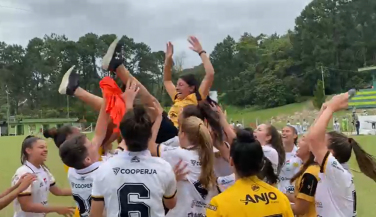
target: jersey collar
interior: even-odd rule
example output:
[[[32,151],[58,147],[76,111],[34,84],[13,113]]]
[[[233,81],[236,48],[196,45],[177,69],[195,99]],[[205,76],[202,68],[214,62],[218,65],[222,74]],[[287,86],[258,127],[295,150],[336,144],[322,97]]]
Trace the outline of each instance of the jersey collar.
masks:
[[[43,167],[41,165],[40,168],[38,168],[28,161],[27,161],[23,164],[25,165],[31,169],[34,173],[44,171]]]
[[[146,151],[136,152],[124,151],[118,155],[126,156],[130,156],[131,157],[136,156],[140,157],[141,156],[149,157],[150,156],[151,158],[151,154],[149,150],[144,150]]]
[[[77,170],[76,168],[76,173],[79,174],[86,174],[91,172],[97,169],[98,169],[99,165],[100,167],[100,162],[96,162],[87,167],[82,169]]]

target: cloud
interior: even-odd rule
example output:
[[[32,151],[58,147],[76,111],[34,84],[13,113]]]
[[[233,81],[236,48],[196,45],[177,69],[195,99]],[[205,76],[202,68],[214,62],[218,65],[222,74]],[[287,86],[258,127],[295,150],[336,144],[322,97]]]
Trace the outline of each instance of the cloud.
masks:
[[[249,32],[255,35],[262,33],[271,34],[276,32],[282,34],[293,27],[295,19],[310,0],[188,0],[74,0],[35,0],[31,1],[17,0],[1,0],[0,8],[0,41],[20,44],[25,46],[31,38],[43,36],[50,33],[65,34],[68,38],[75,40],[89,32],[100,34],[114,33],[120,36],[125,35],[133,38],[137,42],[143,42],[147,44],[154,50],[164,49],[166,41],[173,41],[176,53],[186,56],[184,62],[185,67],[191,67],[200,63],[199,57],[190,50],[186,39],[190,34],[198,37],[207,51],[212,51],[215,45],[229,35],[237,39],[245,32]]]

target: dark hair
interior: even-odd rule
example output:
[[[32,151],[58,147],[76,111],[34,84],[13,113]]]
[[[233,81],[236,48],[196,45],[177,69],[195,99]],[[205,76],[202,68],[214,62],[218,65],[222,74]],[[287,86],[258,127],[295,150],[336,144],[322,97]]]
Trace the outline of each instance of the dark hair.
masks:
[[[202,98],[199,92],[199,82],[198,82],[193,74],[188,74],[180,76],[180,80],[181,79],[188,84],[189,87],[194,87],[194,91],[193,92],[195,93],[197,100],[197,101],[201,101]]]
[[[63,126],[58,129],[54,128],[48,129],[43,131],[43,134],[45,138],[52,138],[54,141],[55,145],[59,148],[62,143],[66,141],[67,136],[73,134],[73,127],[68,125],[64,125],[66,126]]]
[[[349,161],[351,156],[351,150],[353,150],[359,167],[360,171],[370,178],[376,181],[376,159],[371,155],[366,152],[353,138],[349,138],[343,134],[335,131],[328,132],[329,138],[329,142],[328,149],[333,150],[333,156],[337,159],[339,163],[343,164]]]
[[[255,140],[252,142],[244,142],[240,140],[235,139],[230,149],[230,155],[233,161],[235,169],[240,178],[244,178],[259,174],[263,166],[264,156],[262,148],[259,142]]]
[[[21,164],[24,164],[28,159],[28,155],[26,151],[27,148],[32,148],[32,147],[37,141],[42,140],[41,138],[30,135],[23,140],[21,148],[21,154],[20,161],[21,159]]]
[[[306,171],[309,166],[313,165],[317,165],[317,163],[315,161],[315,157],[312,153],[311,151],[309,154],[309,159],[305,162],[304,163],[298,172],[291,178],[290,183],[292,183],[298,178]]]
[[[270,184],[274,184],[278,182],[278,177],[274,172],[274,170],[272,164],[268,158],[263,155],[262,163],[261,166],[260,170],[257,174],[257,176],[261,179],[265,180],[266,182]],[[247,144],[251,144],[256,143],[260,146],[262,151],[262,149],[261,145],[254,137],[253,132],[251,128],[246,128],[248,129],[238,129],[236,133],[237,137],[236,139],[237,143]]]
[[[211,108],[209,103],[205,101],[200,101],[197,106],[195,105],[188,105],[184,107],[183,108],[182,115],[184,119],[185,119],[192,116],[196,117],[204,121],[206,120],[210,126],[214,134],[215,139],[218,143],[222,144],[223,142],[223,137],[224,135],[222,127],[220,123],[220,118],[218,113],[214,112]]]
[[[146,112],[145,108],[139,105],[135,105],[133,109],[127,111],[120,124],[120,128],[121,134],[125,141],[128,150],[132,152],[138,152],[142,151],[147,150],[148,146],[148,142],[152,134],[152,124],[149,117]]]
[[[86,135],[85,135],[81,133],[79,134],[73,135],[71,138],[67,139],[64,143],[60,145],[59,149],[59,153],[60,157],[64,164],[70,167],[72,167],[76,169],[82,169],[86,167],[84,163],[85,158],[88,156],[88,151],[85,145],[86,139]]]
[[[297,136],[294,140],[294,144],[297,145],[298,139],[298,133],[296,128],[290,125],[286,125],[285,127],[287,127],[291,129],[296,136],[297,134]]]
[[[268,135],[272,136],[271,137],[271,141],[266,141],[276,150],[278,154],[278,158],[279,162],[278,163],[277,174],[279,174],[283,165],[285,162],[286,155],[285,152],[281,137],[280,133],[278,131],[275,127],[271,125],[267,125],[267,129]]]

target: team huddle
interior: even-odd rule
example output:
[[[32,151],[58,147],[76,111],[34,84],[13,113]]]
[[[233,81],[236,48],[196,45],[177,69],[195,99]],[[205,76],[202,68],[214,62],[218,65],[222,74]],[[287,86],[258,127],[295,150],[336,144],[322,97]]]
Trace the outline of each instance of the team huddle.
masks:
[[[353,150],[361,171],[376,182],[376,164],[374,158],[363,150],[355,140],[337,132],[325,132],[333,113],[348,108],[348,93],[337,95],[323,105],[320,113],[305,135],[298,139],[297,129],[292,126],[285,126],[280,134],[273,125],[261,124],[255,129],[240,129],[232,126],[219,105],[208,96],[214,80],[214,69],[205,51],[196,37],[190,36],[188,40],[192,48],[201,58],[206,74],[200,84],[192,74],[180,76],[176,85],[172,83],[173,44],[167,43],[164,71],[164,87],[174,103],[167,114],[156,99],[124,66],[122,42],[117,39],[111,44],[102,62],[103,69],[110,71],[114,76],[104,78],[100,83],[103,98],[93,95],[79,86],[79,76],[73,66],[65,74],[59,88],[60,93],[76,97],[99,112],[94,136],[91,140],[77,128],[69,126],[46,130],[43,136],[53,139],[58,148],[61,160],[65,164],[70,187],[66,189],[58,187],[57,181],[44,163],[48,154],[46,140],[30,135],[22,142],[21,163],[12,180],[12,187],[0,196],[0,209],[14,200],[14,217],[42,217],[51,212],[66,216],[89,217],[163,217],[291,217],[295,216],[318,217],[356,217],[356,193],[352,175],[347,165]],[[58,196],[72,196],[78,207],[52,206],[48,205],[48,192]],[[119,88],[113,77],[120,79],[123,85]],[[117,147],[113,150],[112,143],[117,143]]]

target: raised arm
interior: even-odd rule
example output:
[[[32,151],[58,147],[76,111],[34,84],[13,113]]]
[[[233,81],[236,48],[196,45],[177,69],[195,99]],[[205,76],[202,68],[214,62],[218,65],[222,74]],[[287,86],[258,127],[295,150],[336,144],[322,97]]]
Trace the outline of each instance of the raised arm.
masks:
[[[202,47],[198,39],[194,36],[189,36],[188,40],[191,45],[190,49],[191,49],[197,53],[198,53],[202,61],[205,71],[205,76],[201,83],[199,90],[202,97],[204,99],[208,96],[214,80],[214,69],[206,52]]]
[[[150,151],[152,156],[158,156],[157,149],[156,139],[159,131],[162,120],[162,117],[163,109],[160,105],[159,102],[155,102],[154,105],[153,112],[155,113],[154,116],[156,116],[155,121],[152,127],[152,136],[149,141],[148,146],[149,151]]]
[[[174,100],[176,94],[176,90],[175,86],[172,81],[172,72],[173,58],[172,60],[173,52],[173,46],[171,42],[168,42],[167,44],[165,57],[164,72],[164,85],[166,89],[167,92],[172,100]]]
[[[95,133],[93,138],[91,142],[97,146],[97,149],[99,149],[101,144],[102,144],[104,139],[105,139],[108,123],[110,121],[109,116],[106,112],[106,106],[107,102],[106,97],[103,97],[103,101],[101,107],[98,117],[95,129]]]
[[[333,113],[342,109],[346,109],[348,106],[348,93],[344,93],[339,95],[334,96],[331,100],[323,105],[322,111],[320,115],[316,120],[309,130],[308,134],[306,136],[309,142],[311,151],[315,156],[317,162],[321,165],[326,154],[328,149],[327,149],[325,141],[326,129],[332,117]]]

